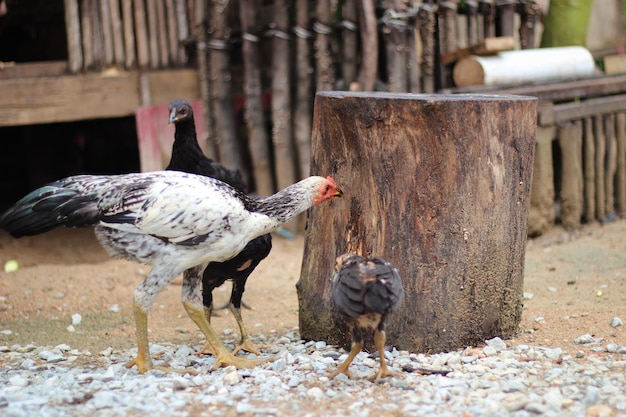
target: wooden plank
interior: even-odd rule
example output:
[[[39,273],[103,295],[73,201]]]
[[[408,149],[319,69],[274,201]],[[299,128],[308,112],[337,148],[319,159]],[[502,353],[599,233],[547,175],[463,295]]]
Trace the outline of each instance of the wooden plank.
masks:
[[[66,74],[68,67],[68,63],[65,61],[49,61],[45,62],[17,63],[12,63],[12,65],[7,65],[0,67],[0,79],[26,78],[52,76],[56,76]]]
[[[487,92],[501,94],[525,95],[538,97],[541,100],[560,101],[571,100],[590,97],[626,93],[626,75],[611,75],[613,76],[598,77],[581,80],[556,83],[549,83],[537,85],[531,85],[508,88],[499,88],[496,86],[478,86],[454,89],[453,92],[458,93]]]
[[[101,1],[100,4],[101,21],[104,44],[104,64],[108,67],[113,65],[114,59],[114,46],[112,30],[112,23],[111,12],[108,1]]]
[[[83,59],[81,44],[80,18],[79,11],[78,0],[65,0],[64,4],[65,14],[65,20],[67,41],[68,61],[68,65],[70,72],[75,73],[82,69]]]
[[[148,15],[148,34],[147,38],[149,41],[149,49],[150,53],[149,56],[150,68],[155,69],[159,67],[159,33],[158,22],[157,9],[152,2],[146,8]]]
[[[492,55],[502,51],[513,50],[515,47],[515,39],[511,36],[505,36],[501,37],[496,37],[486,38],[479,42],[471,45],[468,47],[442,54],[441,61],[444,65],[450,64],[464,57],[471,55]]]
[[[622,54],[605,56],[603,59],[604,63],[605,74],[622,74],[626,73],[626,53]]]
[[[119,72],[117,76],[107,76],[92,73],[54,77],[48,77],[0,80],[0,126],[11,126],[73,121],[91,119],[132,116],[137,108],[142,105],[140,91],[140,71],[135,71]],[[192,100],[199,97],[198,76],[196,70],[167,70],[149,74],[152,95],[154,103],[166,103],[173,98],[182,97]]]
[[[592,116],[617,112],[621,112],[626,111],[626,94],[618,95],[585,100],[585,101],[567,103],[563,104],[555,105],[553,109],[555,123],[562,124],[572,120],[581,119]]]
[[[178,47],[179,49],[178,41],[177,26],[176,6],[173,0],[166,0],[166,4],[165,9],[166,13],[167,37],[169,57],[169,62],[175,65],[179,65],[178,58]]]
[[[178,98],[184,98],[190,101],[200,98],[199,78],[198,71],[191,69],[182,69],[178,70],[151,72],[147,74],[148,76],[151,93],[152,104],[166,104],[173,99]],[[203,113],[196,113],[200,115]]]

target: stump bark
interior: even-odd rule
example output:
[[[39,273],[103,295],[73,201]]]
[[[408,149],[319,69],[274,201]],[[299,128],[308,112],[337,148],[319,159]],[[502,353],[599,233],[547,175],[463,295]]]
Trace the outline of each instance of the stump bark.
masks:
[[[387,333],[389,345],[416,352],[453,350],[497,336],[509,338],[517,331],[522,311],[523,269],[536,129],[536,99],[530,97],[473,95],[422,95],[379,93],[322,92],[317,94],[314,109],[311,170],[313,174],[332,175],[345,193],[345,198],[318,207],[309,214],[301,276],[298,284],[300,332],[302,337],[347,346],[350,336],[344,324],[333,313],[330,297],[331,281],[336,256],[349,251],[366,256],[383,256],[399,270],[405,290],[405,300],[399,312],[392,317]]]

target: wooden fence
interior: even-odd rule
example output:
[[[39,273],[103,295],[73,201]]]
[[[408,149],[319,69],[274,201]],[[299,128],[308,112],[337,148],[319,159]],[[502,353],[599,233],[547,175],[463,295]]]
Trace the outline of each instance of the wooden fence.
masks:
[[[538,7],[530,0],[431,1],[373,0],[318,1],[200,0],[65,0],[69,68],[71,72],[101,71],[108,68],[157,70],[163,68],[194,66],[198,68],[204,108],[203,120],[209,156],[244,172],[255,190],[262,194],[270,193],[308,174],[312,105],[315,91],[341,89],[432,93],[450,85],[450,65],[440,65],[439,56],[488,37],[516,35],[522,48],[534,45],[534,24],[538,15]],[[240,113],[233,103],[241,103]]]

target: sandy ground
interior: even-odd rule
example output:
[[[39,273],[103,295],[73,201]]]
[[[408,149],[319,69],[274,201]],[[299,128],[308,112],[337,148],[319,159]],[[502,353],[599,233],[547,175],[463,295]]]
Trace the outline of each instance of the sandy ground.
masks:
[[[52,346],[64,343],[76,348],[98,352],[108,347],[119,348],[135,347],[132,312],[132,291],[148,270],[147,266],[109,258],[96,241],[91,229],[72,230],[62,229],[39,236],[16,240],[0,230],[0,265],[15,258],[20,266],[17,272],[0,272],[0,345],[29,344]],[[541,237],[528,241],[526,255],[524,312],[518,335],[510,342],[558,347],[572,353],[585,348],[573,342],[574,338],[587,333],[621,345],[626,345],[626,326],[610,327],[610,321],[616,316],[626,323],[626,219],[605,225],[592,224],[572,233],[557,227]],[[304,243],[303,236],[291,241],[275,236],[273,251],[251,276],[244,299],[255,309],[243,311],[244,319],[251,334],[276,332],[280,334],[298,326],[298,308],[295,285],[299,277]],[[180,277],[158,297],[149,319],[150,341],[193,345],[201,344],[203,339],[184,311],[180,302]],[[217,331],[237,330],[235,319],[225,310],[212,321]],[[214,292],[214,297],[218,305],[228,301],[230,287],[228,283]],[[82,315],[82,322],[71,332],[67,330],[75,313]]]

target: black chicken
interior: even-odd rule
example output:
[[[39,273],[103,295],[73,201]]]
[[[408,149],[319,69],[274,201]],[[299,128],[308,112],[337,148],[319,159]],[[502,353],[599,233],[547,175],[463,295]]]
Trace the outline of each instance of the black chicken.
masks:
[[[398,271],[383,259],[376,257],[368,259],[353,253],[348,253],[337,257],[335,272],[332,282],[332,299],[337,310],[346,321],[351,329],[352,339],[352,345],[348,358],[330,375],[331,379],[341,373],[351,377],[348,369],[353,359],[363,349],[363,332],[374,331],[374,341],[379,354],[380,362],[380,368],[378,372],[372,379],[376,379],[392,376],[403,377],[401,373],[389,371],[386,364],[384,353],[386,339],[385,328],[388,317],[400,307],[404,294],[402,283]]]
[[[207,318],[210,322],[213,305],[212,291],[223,284],[227,280],[232,280],[233,284],[228,306],[236,320],[240,330],[241,338],[239,343],[232,353],[236,353],[240,350],[260,354],[259,348],[250,339],[242,319],[241,312],[242,299],[247,279],[261,261],[268,256],[272,247],[272,239],[270,234],[265,234],[249,242],[237,256],[225,262],[212,262],[205,269],[203,273],[203,302]],[[192,107],[187,100],[177,99],[170,102],[169,107],[169,124],[175,124],[175,139],[172,149],[172,154],[170,162],[166,169],[187,172],[210,177],[223,181],[242,192],[246,191],[243,179],[239,171],[227,169],[219,163],[208,158],[204,155],[198,143]],[[214,354],[208,341],[200,351],[202,353]]]

